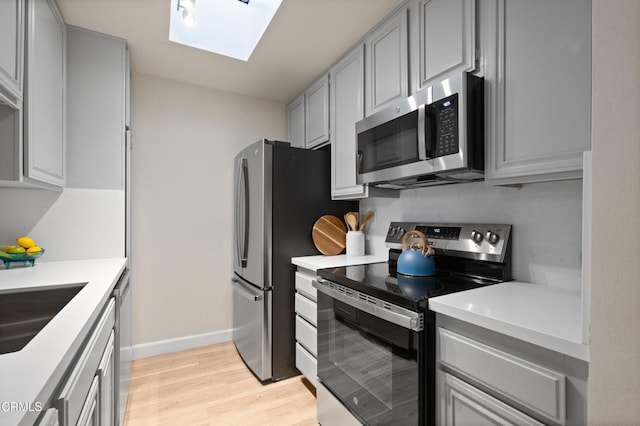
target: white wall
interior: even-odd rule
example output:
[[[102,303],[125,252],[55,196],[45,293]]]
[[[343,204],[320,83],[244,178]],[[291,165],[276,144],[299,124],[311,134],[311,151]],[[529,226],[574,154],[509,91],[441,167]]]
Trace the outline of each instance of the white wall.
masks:
[[[124,226],[125,196],[123,190],[103,190],[66,188],[62,193],[45,190],[14,188],[0,188],[0,244],[15,244],[15,238],[25,235],[32,237],[36,243],[45,249],[45,254],[36,262],[119,257],[124,257]]]
[[[385,251],[384,240],[390,221],[397,221],[505,223],[512,226],[513,279],[552,285],[580,290],[582,194],[582,180],[569,181],[528,184],[519,188],[490,186],[482,182],[451,185],[401,191],[398,199],[373,198],[360,202],[361,213],[371,209],[377,214],[374,223],[369,229],[369,252]]]
[[[134,345],[231,329],[232,325],[232,293],[231,289],[232,259],[233,160],[237,152],[246,145],[263,137],[284,140],[286,133],[285,104],[230,94],[134,73],[132,81],[132,254],[133,314],[133,335]]]
[[[640,49],[640,3],[636,0],[593,0],[592,174],[593,182],[591,298],[591,354],[589,386],[589,420],[592,425],[637,425],[640,421],[640,294],[640,266],[638,244],[640,233]]]

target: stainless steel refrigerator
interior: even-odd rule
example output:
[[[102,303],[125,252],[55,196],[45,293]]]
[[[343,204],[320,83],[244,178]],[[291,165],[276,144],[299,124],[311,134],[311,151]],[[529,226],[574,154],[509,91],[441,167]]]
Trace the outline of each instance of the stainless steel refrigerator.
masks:
[[[319,254],[312,241],[312,229],[315,222],[321,215],[334,214],[341,218],[347,211],[358,209],[358,203],[351,201],[332,201],[330,193],[330,158],[328,150],[309,150],[290,147],[288,143],[269,141],[263,139],[245,148],[235,157],[235,200],[233,299],[234,306],[233,321],[235,346],[245,363],[261,381],[275,381],[299,374],[295,366],[294,268],[290,257]]]

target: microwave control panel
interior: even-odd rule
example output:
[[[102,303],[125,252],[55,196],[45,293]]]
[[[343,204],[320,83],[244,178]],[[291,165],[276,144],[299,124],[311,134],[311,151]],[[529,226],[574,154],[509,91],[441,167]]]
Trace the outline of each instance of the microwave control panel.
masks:
[[[432,146],[434,158],[459,153],[458,110],[458,95],[457,93],[435,102],[427,106],[430,119],[426,120],[427,126],[431,125],[435,128],[427,129],[427,137],[433,138]]]

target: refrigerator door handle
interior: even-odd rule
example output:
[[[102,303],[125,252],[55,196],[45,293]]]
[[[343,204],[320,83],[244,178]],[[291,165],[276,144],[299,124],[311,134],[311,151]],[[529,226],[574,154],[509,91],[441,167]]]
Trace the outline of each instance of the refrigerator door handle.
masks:
[[[241,256],[242,258],[241,252],[242,248],[241,248],[240,225],[241,227],[239,220],[241,216],[240,211],[240,191],[242,171],[242,161],[239,161],[239,165],[237,175],[235,195],[235,231],[236,245],[235,243],[238,266],[242,267]]]
[[[247,266],[248,255],[249,223],[249,193],[248,170],[248,162],[246,158],[242,158],[242,175],[243,183],[244,205],[244,215],[243,222],[244,230],[242,255],[240,259],[243,268]]]
[[[257,301],[255,302],[262,300],[263,296],[264,295],[260,294],[257,295],[247,289],[243,283],[239,280],[235,278],[232,278],[232,282],[236,284],[238,289],[238,294],[250,300]]]

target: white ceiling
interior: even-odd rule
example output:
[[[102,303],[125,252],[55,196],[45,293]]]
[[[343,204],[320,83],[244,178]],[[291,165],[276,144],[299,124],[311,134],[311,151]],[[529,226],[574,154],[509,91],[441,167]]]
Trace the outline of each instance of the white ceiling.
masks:
[[[388,13],[403,0],[284,0],[250,59],[246,62],[168,42],[170,0],[56,0],[66,23],[126,39],[129,44],[132,72],[152,75],[210,88],[277,101],[288,101],[299,92]]]

